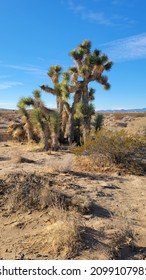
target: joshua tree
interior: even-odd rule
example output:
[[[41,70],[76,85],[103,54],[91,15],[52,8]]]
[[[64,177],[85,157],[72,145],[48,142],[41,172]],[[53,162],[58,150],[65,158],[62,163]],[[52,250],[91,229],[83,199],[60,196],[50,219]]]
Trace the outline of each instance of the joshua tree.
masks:
[[[18,103],[17,106],[21,115],[22,115],[23,122],[25,123],[24,128],[25,129],[28,141],[30,141],[34,139],[33,128],[32,120],[31,119],[30,113],[27,109],[29,99],[28,101],[28,98],[26,98],[22,97]]]
[[[43,135],[44,141],[43,139],[44,144],[44,148],[46,151],[49,147],[49,144],[47,144],[49,139],[52,141],[51,146],[53,150],[57,150],[58,148],[58,143],[60,126],[60,122],[59,113],[53,110],[47,108],[41,99],[41,94],[40,90],[34,90],[33,93],[34,99],[32,99],[32,105],[34,109],[34,115],[36,118],[37,122],[39,122],[43,133]]]
[[[107,90],[110,88],[110,83],[109,85],[107,76],[103,76],[103,71],[107,70],[107,71],[111,69],[113,63],[108,58],[105,54],[101,54],[100,50],[95,49],[92,53],[91,50],[91,42],[88,40],[86,40],[75,49],[70,52],[70,55],[73,59],[76,65],[76,69],[74,66],[74,71],[73,76],[76,72],[78,75],[78,81],[80,76],[80,85],[77,81],[76,83],[79,84],[81,95],[81,100],[82,104],[81,108],[83,123],[83,140],[85,141],[89,132],[90,128],[91,115],[95,113],[94,112],[91,102],[94,98],[94,90],[88,88],[89,83],[95,81],[99,83]]]
[[[91,103],[94,98],[94,90],[88,87],[89,83],[95,81],[100,83],[107,91],[110,87],[107,76],[103,76],[103,72],[111,69],[113,63],[109,60],[107,56],[96,49],[91,53],[91,42],[88,40],[86,40],[76,48],[69,53],[75,62],[76,66],[71,66],[68,71],[62,72],[62,68],[58,65],[54,66],[49,69],[48,74],[52,81],[54,86],[53,88],[46,85],[42,85],[41,89],[56,96],[57,100],[57,108],[60,115],[61,121],[61,130],[63,137],[67,126],[68,128],[68,136],[70,144],[74,139],[74,117],[78,114],[80,108],[80,115],[82,126],[83,141],[85,141],[90,130],[91,117],[94,113],[94,109],[92,103]],[[69,105],[68,98],[71,93],[74,93],[73,101],[72,105]],[[62,75],[61,82],[59,79],[60,75]]]
[[[27,115],[29,121],[31,125],[31,131],[34,131],[38,133],[43,144],[43,148],[44,150],[48,150],[50,148],[49,144],[49,140],[52,141],[52,145],[51,145],[54,150],[58,150],[59,126],[59,120],[58,113],[53,110],[47,108],[41,99],[41,94],[40,90],[34,90],[33,93],[33,97],[23,98],[19,101],[18,105],[21,110],[23,109],[23,116],[25,112],[25,119]],[[31,113],[26,109],[30,107],[32,108]]]

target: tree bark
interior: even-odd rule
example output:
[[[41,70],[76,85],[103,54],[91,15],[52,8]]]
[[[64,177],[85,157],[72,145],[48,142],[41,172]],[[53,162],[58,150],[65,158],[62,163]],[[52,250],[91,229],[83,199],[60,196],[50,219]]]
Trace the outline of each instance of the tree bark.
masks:
[[[42,135],[43,149],[46,151],[48,151],[50,147],[49,144],[50,135],[50,131],[48,125],[49,124],[45,124],[43,129],[42,130]]]
[[[88,116],[88,87],[86,83],[85,84],[83,88],[82,95],[83,111],[83,143],[84,141],[84,144],[87,139],[88,133],[89,135],[90,126],[90,122]]]
[[[33,141],[33,130],[31,122],[28,120],[27,119],[25,126],[24,124],[24,128],[25,128],[28,141],[29,143],[32,139]]]

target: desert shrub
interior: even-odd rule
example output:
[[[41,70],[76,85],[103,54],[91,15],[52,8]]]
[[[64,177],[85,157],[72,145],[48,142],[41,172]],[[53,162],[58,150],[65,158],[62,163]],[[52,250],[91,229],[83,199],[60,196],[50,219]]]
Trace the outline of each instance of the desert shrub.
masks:
[[[52,221],[52,225],[48,227],[48,247],[50,252],[49,253],[53,255],[53,256],[57,258],[57,257],[65,259],[71,258],[77,255],[82,246],[83,241],[82,238],[83,225],[79,215],[76,212],[66,211],[62,209],[55,208],[50,212],[50,216]]]
[[[145,168],[141,161],[141,157],[143,152],[146,148],[146,141],[137,137],[127,135],[125,131],[110,131],[102,129],[96,133],[95,139],[93,140],[90,138],[86,141],[84,145],[75,149],[75,153],[78,155],[86,155],[91,157],[93,163],[100,166],[106,166],[114,164],[119,167],[122,167],[131,172],[135,174],[143,174]]]
[[[20,141],[24,141],[26,139],[26,135],[24,129],[24,125],[22,123],[16,122],[11,122],[8,127],[8,128],[7,132],[9,136],[10,136],[14,139],[20,142]]]
[[[15,212],[19,210],[23,212],[31,210],[31,211],[35,210],[50,209],[53,207],[59,208],[66,209],[69,207],[70,203],[70,197],[60,191],[50,188],[49,183],[49,181],[47,175],[45,176],[38,176],[35,174],[19,174],[19,173],[14,175],[14,176],[10,174],[10,178],[7,178],[6,182],[5,183],[7,187],[9,194],[7,197],[7,203],[10,213]]]
[[[84,225],[80,216],[76,212],[72,211],[66,211],[61,208],[55,208],[54,206],[48,214],[48,221],[44,225],[41,231],[37,235],[37,237],[30,242],[32,251],[39,253],[40,256],[45,256],[49,260],[70,259],[75,257],[79,255],[80,251],[84,249],[86,245],[85,242],[84,233],[86,229]]]

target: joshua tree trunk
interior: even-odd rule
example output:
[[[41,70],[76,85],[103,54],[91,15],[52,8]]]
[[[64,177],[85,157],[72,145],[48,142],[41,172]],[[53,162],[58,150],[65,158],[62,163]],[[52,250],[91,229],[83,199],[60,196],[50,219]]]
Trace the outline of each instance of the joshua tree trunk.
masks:
[[[52,138],[51,136],[52,142],[52,149],[55,151],[59,150],[58,149],[58,137],[57,133],[52,133]]]
[[[27,119],[25,126],[24,124],[24,128],[25,128],[28,141],[28,142],[32,140],[33,140],[33,130],[31,122],[28,120]]]
[[[69,114],[68,123],[68,140],[69,144],[72,144],[74,140],[74,121],[73,114],[71,113]]]
[[[57,96],[56,100],[57,98],[57,110],[59,114],[62,114],[63,109],[63,105],[62,98],[59,96]]]
[[[83,134],[82,132],[83,138],[83,143],[85,143],[85,141],[86,141],[89,134],[89,128],[88,124],[84,121],[83,126]]]
[[[68,117],[67,116],[66,123],[66,127],[68,139],[69,144],[73,144],[72,143],[74,140],[74,110],[73,106],[72,109],[69,104],[66,101],[64,104],[64,110],[66,113]]]
[[[83,88],[82,95],[83,111],[83,142],[85,143],[86,140],[88,136],[90,128],[90,121],[88,115],[88,86],[85,84]]]
[[[50,138],[50,131],[48,125],[49,124],[45,124],[44,127],[44,129],[42,129],[42,135],[43,149],[46,151],[48,151],[50,147],[49,146],[49,141],[48,141]]]

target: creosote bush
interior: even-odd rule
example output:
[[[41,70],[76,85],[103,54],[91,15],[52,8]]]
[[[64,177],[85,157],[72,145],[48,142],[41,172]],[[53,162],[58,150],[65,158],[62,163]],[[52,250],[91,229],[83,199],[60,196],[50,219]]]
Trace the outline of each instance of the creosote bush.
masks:
[[[110,131],[103,129],[96,133],[95,139],[89,138],[81,147],[77,147],[74,151],[76,155],[83,155],[91,157],[93,164],[102,167],[113,165],[124,168],[125,170],[129,171],[134,174],[141,175],[146,171],[146,165],[141,161],[141,157],[146,149],[146,143],[145,139],[139,138],[135,136],[130,136],[124,131]]]

